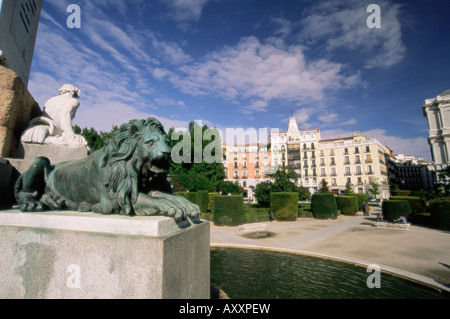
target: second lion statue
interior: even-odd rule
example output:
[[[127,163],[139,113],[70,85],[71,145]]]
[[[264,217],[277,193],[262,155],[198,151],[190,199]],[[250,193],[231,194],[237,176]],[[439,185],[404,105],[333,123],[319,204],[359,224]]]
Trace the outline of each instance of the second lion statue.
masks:
[[[156,118],[149,118],[145,120],[132,120],[128,123],[121,125],[119,129],[113,133],[111,137],[104,147],[81,160],[65,162],[52,165],[48,159],[44,157],[37,158],[29,170],[23,173],[15,184],[15,195],[21,212],[43,211],[48,208],[56,210],[67,209],[84,212],[91,211],[104,214],[115,214],[144,216],[162,213],[172,217],[177,221],[200,216],[200,208],[183,197],[174,195],[167,179],[167,170],[169,166],[171,150],[167,136],[161,123]]]

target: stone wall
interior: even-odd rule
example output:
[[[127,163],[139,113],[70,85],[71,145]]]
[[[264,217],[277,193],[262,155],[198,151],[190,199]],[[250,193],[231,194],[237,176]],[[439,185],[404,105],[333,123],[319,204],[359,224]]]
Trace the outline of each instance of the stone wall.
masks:
[[[42,112],[38,104],[31,95],[19,76],[13,71],[0,65],[0,157],[13,157],[17,156],[18,148],[21,134],[27,127],[30,120],[40,115]]]

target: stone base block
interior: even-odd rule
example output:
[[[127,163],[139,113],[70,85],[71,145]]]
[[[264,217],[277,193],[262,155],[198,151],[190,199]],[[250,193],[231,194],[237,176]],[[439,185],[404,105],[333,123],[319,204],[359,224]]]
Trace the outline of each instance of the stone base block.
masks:
[[[88,156],[88,148],[84,146],[63,146],[44,144],[45,145],[37,144],[20,143],[19,147],[18,156],[21,158],[6,158],[16,170],[21,174],[28,169],[37,157],[44,156],[48,158],[52,164],[60,163],[62,162],[82,159]]]
[[[64,212],[34,213],[22,213],[12,210],[0,212],[0,299],[7,299],[73,299],[100,298],[113,299],[118,298],[181,299],[208,299],[210,295],[210,244],[209,223],[198,220],[188,221],[178,224],[171,218],[160,216],[142,217],[106,216],[90,213]]]

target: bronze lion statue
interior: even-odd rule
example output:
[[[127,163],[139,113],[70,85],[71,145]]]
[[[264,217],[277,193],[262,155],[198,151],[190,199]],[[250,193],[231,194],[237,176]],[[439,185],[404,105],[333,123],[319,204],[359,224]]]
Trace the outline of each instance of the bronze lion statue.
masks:
[[[84,212],[92,211],[96,213],[146,216],[161,213],[168,215],[178,221],[184,220],[188,217],[194,218],[200,216],[200,208],[183,197],[174,195],[171,187],[167,180],[167,172],[170,162],[171,150],[167,136],[161,123],[156,118],[149,118],[145,120],[132,120],[128,123],[121,125],[119,129],[114,132],[105,146],[82,160],[65,162],[52,165],[48,159],[44,157],[37,158],[29,169],[20,176],[15,185],[14,190],[19,209],[23,212],[43,211],[47,209],[58,210],[66,209]]]

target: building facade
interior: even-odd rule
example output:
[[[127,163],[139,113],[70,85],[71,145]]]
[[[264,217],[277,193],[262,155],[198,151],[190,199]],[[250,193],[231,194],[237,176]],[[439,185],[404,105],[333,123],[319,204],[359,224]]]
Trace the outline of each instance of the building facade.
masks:
[[[238,182],[245,190],[249,199],[253,201],[253,190],[256,185],[261,182],[270,179],[265,175],[274,169],[271,166],[271,154],[267,144],[257,143],[249,143],[251,144],[231,145],[223,144],[223,163],[225,172],[226,180]]]
[[[390,164],[389,169],[390,185],[398,185],[401,189],[414,190],[429,190],[433,188],[436,176],[433,171],[433,164],[424,159],[418,159],[413,156],[406,156],[402,154],[399,154],[389,159]]]
[[[435,98],[427,99],[422,107],[424,116],[426,116],[428,122],[429,132],[428,142],[430,146],[433,161],[436,169],[441,169],[450,164],[450,89],[441,93]]]
[[[349,186],[356,193],[367,193],[373,182],[378,183],[380,193],[378,197],[384,199],[390,197],[387,160],[390,155],[390,150],[375,139],[367,139],[362,133],[356,133],[349,137],[329,139],[320,139],[320,129],[299,130],[294,118],[290,118],[288,132],[271,132],[270,137],[272,155],[274,166],[290,166],[294,168],[298,175],[299,186],[308,187],[312,193],[317,192],[323,179],[327,182],[331,191],[335,193],[341,193]]]

